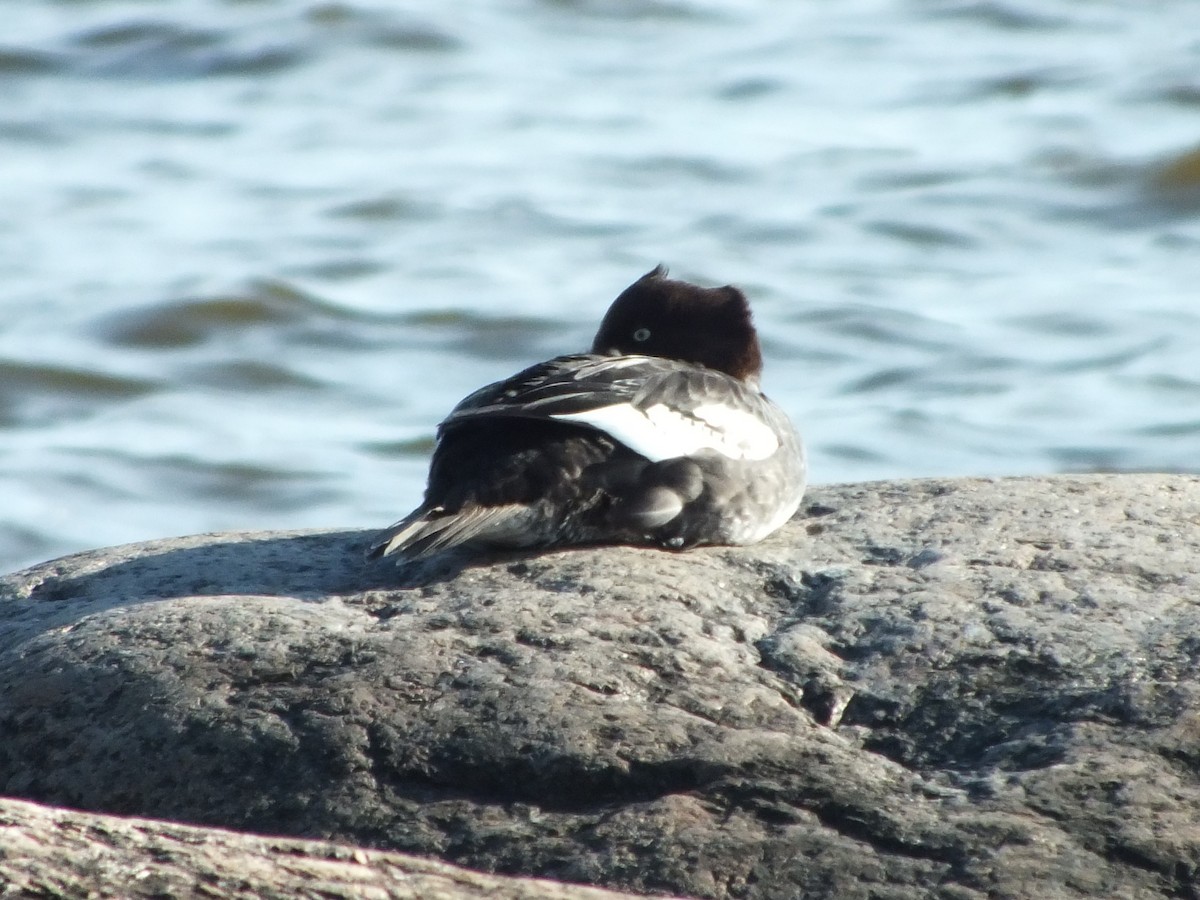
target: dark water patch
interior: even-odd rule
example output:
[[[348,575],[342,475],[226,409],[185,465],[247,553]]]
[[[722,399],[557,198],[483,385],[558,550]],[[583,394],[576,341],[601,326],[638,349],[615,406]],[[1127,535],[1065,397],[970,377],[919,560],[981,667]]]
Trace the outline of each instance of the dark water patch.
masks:
[[[326,210],[325,215],[335,219],[351,219],[371,223],[378,223],[398,221],[417,221],[429,219],[436,213],[432,206],[414,201],[397,195],[387,195],[381,197],[361,200],[339,205]]]
[[[899,367],[880,369],[845,385],[839,393],[845,395],[866,394],[897,390],[901,393],[927,398],[932,397],[988,396],[1005,393],[1011,390],[1010,384],[974,371],[967,360],[962,367],[965,371],[961,377],[949,377],[946,371],[949,367],[943,364],[933,367]]]
[[[325,476],[316,473],[288,472],[247,464],[209,464],[182,458],[177,460],[164,460],[152,466],[148,474],[155,475],[158,483],[169,486],[181,496],[188,496],[199,501],[226,500],[240,504],[251,503],[256,509],[284,511],[301,510],[340,498],[340,491],[322,485]]]
[[[180,375],[186,384],[210,387],[222,390],[259,394],[268,391],[304,391],[309,392],[326,390],[329,386],[315,379],[310,378],[282,365],[257,361],[237,361],[224,363],[215,363],[190,367]]]
[[[119,206],[130,198],[130,191],[124,188],[116,187],[86,185],[67,188],[63,193],[67,209],[78,210],[87,210],[99,208],[114,208]]]
[[[366,259],[338,259],[309,265],[292,271],[296,274],[330,282],[345,282],[375,275],[389,268],[378,261]]]
[[[211,505],[215,502],[228,502],[232,508],[252,506],[255,510],[289,511],[323,503],[338,496],[337,491],[322,484],[329,477],[321,473],[282,469],[244,462],[214,462],[184,455],[139,456],[113,450],[109,451],[77,451],[69,455],[88,461],[85,465],[105,470],[104,487],[110,494],[131,500],[150,496],[160,503],[180,502],[193,506]]]
[[[310,7],[306,14],[307,20],[317,25],[325,27],[335,27],[355,22],[363,21],[368,15],[365,11],[346,3],[336,2],[323,2]]]
[[[1047,219],[1125,230],[1153,227],[1200,216],[1200,147],[1191,146],[1186,149],[1166,154],[1147,161],[1118,161],[1094,158],[1063,152],[1042,155],[1039,162],[1065,183],[1089,191],[1088,195],[1076,201],[1068,200],[1043,205]]]
[[[1194,378],[1186,378],[1171,374],[1156,374],[1132,380],[1133,384],[1158,392],[1163,392],[1177,394],[1189,400],[1200,400],[1200,379]]]
[[[875,450],[859,444],[833,443],[822,443],[819,450],[829,457],[852,463],[882,463],[887,461],[887,457]]]
[[[1200,436],[1200,419],[1182,422],[1168,422],[1132,429],[1129,433],[1135,435],[1151,437],[1165,437],[1169,438],[1184,437],[1195,437]],[[1199,458],[1196,465],[1200,465]]]
[[[117,499],[128,499],[129,495],[107,483],[103,475],[90,465],[79,465],[69,466],[66,471],[61,471],[56,458],[54,468],[37,480],[46,485],[45,496],[68,496],[74,492],[102,498],[102,504]],[[66,456],[73,457],[86,456],[90,460],[100,455],[110,455],[102,451],[67,451]]]
[[[719,14],[714,10],[702,8],[691,4],[666,0],[572,0],[541,0],[541,5],[559,11],[589,18],[635,21],[643,20],[684,21],[701,21],[717,19]]]
[[[751,77],[738,79],[721,85],[716,91],[716,95],[719,99],[741,103],[776,94],[786,87],[785,83],[778,79],[763,77]]]
[[[495,360],[534,359],[544,353],[548,339],[560,337],[565,326],[560,322],[524,316],[490,316],[467,310],[429,310],[403,315],[400,320],[407,328],[416,330],[421,344],[439,346],[471,358]]]
[[[239,53],[214,54],[193,72],[197,75],[252,76],[277,73],[294,67],[306,61],[308,55],[298,48],[276,46],[259,48]]]
[[[1190,234],[1182,233],[1177,232],[1163,232],[1153,236],[1151,244],[1157,248],[1175,251],[1182,251],[1196,255],[1190,258],[1200,258],[1200,234]]]
[[[174,182],[194,181],[198,174],[196,169],[173,160],[157,158],[141,163],[137,166],[139,171],[154,178]]]
[[[771,360],[802,360],[806,366],[819,366],[828,371],[832,371],[834,366],[846,366],[859,361],[859,357],[856,353],[834,347],[827,344],[809,343],[801,344],[781,341],[770,337],[764,337],[760,331],[761,346],[770,371],[775,371]]]
[[[697,230],[739,242],[748,242],[758,245],[791,245],[801,243],[811,238],[814,233],[813,229],[792,221],[772,222],[723,213],[705,217],[694,223]]]
[[[172,23],[147,21],[107,25],[77,34],[73,42],[80,47],[100,49],[143,47],[149,44],[168,45],[187,49],[206,48],[219,44],[221,40],[220,33],[210,30],[189,29]]]
[[[359,449],[374,456],[389,458],[400,456],[426,458],[432,454],[436,442],[433,435],[424,435],[406,440],[390,441],[366,442],[358,445]]]
[[[1117,370],[1131,363],[1145,358],[1166,347],[1169,343],[1168,338],[1161,338],[1109,353],[1095,354],[1073,359],[1064,360],[1045,366],[1046,370],[1055,373],[1109,372]]]
[[[925,368],[911,367],[896,367],[879,370],[849,383],[843,387],[840,393],[847,394],[870,393],[908,385],[921,380],[925,372]]]
[[[61,72],[65,67],[65,60],[61,55],[18,47],[0,47],[0,76],[44,75]]]
[[[430,27],[412,24],[386,24],[382,27],[370,30],[366,35],[366,42],[370,45],[389,50],[396,50],[408,52],[447,53],[462,49],[464,45],[462,41],[453,36]]]
[[[162,350],[194,346],[224,335],[265,327],[292,326],[317,320],[343,321],[352,318],[352,314],[334,307],[279,281],[262,281],[254,284],[246,294],[179,300],[113,314],[97,322],[96,333],[108,343],[118,346]]]
[[[113,125],[118,125],[122,130],[130,132],[139,132],[149,135],[167,137],[194,137],[210,139],[219,139],[232,136],[240,132],[240,126],[230,121],[207,121],[185,120],[151,117],[127,119]],[[159,167],[172,164],[160,159],[148,161],[142,165],[144,171],[156,173],[155,165]]]
[[[1193,147],[1154,163],[1149,168],[1147,182],[1148,199],[1173,213],[1188,215],[1200,214],[1200,147]]]
[[[964,181],[973,176],[966,172],[943,170],[912,170],[895,169],[873,172],[857,181],[859,188],[867,192],[876,191],[902,191],[935,187]]]
[[[1047,91],[1074,88],[1086,83],[1091,76],[1079,69],[1050,68],[1000,74],[971,81],[958,88],[958,99],[964,101],[986,100],[991,98],[1022,100]]]
[[[244,184],[242,190],[245,195],[274,202],[283,201],[304,201],[313,200],[322,201],[337,195],[336,191],[327,186],[310,184],[298,184],[289,180],[286,175],[280,177],[274,172],[258,181]],[[346,239],[340,240],[328,237],[323,237],[310,242],[311,246],[320,249],[329,249],[329,245],[339,246],[358,246],[358,242]]]
[[[1054,147],[1039,152],[1032,157],[1030,163],[1032,167],[1043,170],[1065,183],[1075,187],[1104,189],[1131,184],[1136,176],[1134,167],[1108,159],[1092,156],[1070,148]]]
[[[610,237],[629,233],[631,226],[626,222],[592,220],[552,213],[530,200],[513,197],[508,197],[480,211],[477,217],[478,224],[490,235],[497,229],[525,235],[531,238],[561,239],[568,236],[590,238]]]
[[[36,393],[74,394],[109,399],[126,399],[142,395],[155,389],[158,385],[148,380],[114,376],[83,370],[50,365],[20,363],[0,360],[0,390]]]
[[[0,121],[0,141],[46,147],[59,147],[66,146],[70,143],[59,130],[46,122],[38,121]]]
[[[969,236],[961,233],[929,225],[906,222],[880,220],[866,223],[864,227],[867,231],[925,249],[943,248],[970,249],[976,247],[978,242]]]
[[[1014,3],[990,2],[935,2],[924,7],[925,14],[932,18],[948,18],[972,21],[992,29],[1002,29],[1010,31],[1047,30],[1066,28],[1072,25],[1071,20],[1058,16],[1049,15],[1032,4],[1019,5]]]
[[[978,98],[996,97],[1021,98],[1029,97],[1046,86],[1048,82],[1043,73],[1030,73],[1026,74],[1012,74],[984,80],[976,83],[972,92]]]
[[[335,495],[334,491],[320,487],[318,483],[324,478],[320,474],[280,470],[246,463],[212,463],[186,457],[166,457],[161,459],[139,460],[138,464],[144,476],[162,487],[165,495],[196,498],[207,502],[224,499],[244,503],[250,501],[260,508],[286,510],[324,501]]]
[[[932,321],[918,315],[894,309],[863,305],[846,305],[838,307],[815,308],[790,317],[791,320],[840,337],[846,337],[892,348],[907,347],[935,351],[947,350],[953,346],[950,342],[936,339],[932,336],[940,329]]]
[[[364,44],[390,50],[443,53],[461,49],[464,45],[462,41],[450,34],[424,23],[412,21],[395,21],[393,17],[374,10],[366,10],[346,3],[330,2],[315,5],[306,12],[305,19],[313,25],[331,31],[348,31]]]
[[[1127,448],[1095,446],[1062,446],[1047,448],[1046,452],[1055,462],[1058,471],[1072,473],[1098,473],[1126,471],[1130,454]]]
[[[976,353],[969,356],[963,356],[953,361],[955,366],[971,373],[1018,373],[1025,367],[1025,362],[1011,356],[998,356]]]
[[[1155,93],[1152,97],[1167,103],[1180,106],[1190,110],[1200,108],[1200,83],[1190,83],[1176,83],[1161,89]]]
[[[94,410],[98,405],[135,399],[159,389],[162,385],[151,380],[111,375],[87,370],[53,365],[0,361],[0,426],[27,425],[74,417]]]
[[[679,179],[708,184],[744,184],[754,180],[755,174],[747,169],[719,162],[711,157],[677,154],[662,154],[643,157],[620,164],[626,175],[633,173],[642,179],[657,183],[662,181]]]
[[[1011,327],[1045,336],[1056,336],[1076,338],[1103,337],[1113,334],[1115,329],[1111,323],[1095,317],[1082,315],[1071,311],[1055,311],[1044,313],[1011,317],[1001,320],[1002,323]]]
[[[928,379],[922,383],[920,393],[921,397],[982,397],[995,396],[1009,393],[1014,389],[1011,384],[993,379],[984,379],[968,374],[959,379],[949,378]]]
[[[280,330],[271,336],[273,341],[280,345],[279,352],[300,352],[314,350],[340,352],[354,354],[389,347],[404,348],[412,343],[389,335],[387,323],[364,328],[361,323],[320,321],[308,323]]]
[[[1106,229],[1135,230],[1162,223],[1165,217],[1160,213],[1149,208],[1137,198],[1113,202],[1106,202],[1041,204],[1042,217],[1058,224]]]
[[[168,21],[142,21],[107,25],[77,34],[72,42],[80,53],[74,65],[84,72],[112,77],[159,78],[183,78],[220,75],[259,75],[277,72],[296,66],[306,55],[296,46],[270,45],[243,49],[232,47],[230,35],[217,30],[194,28]]]
[[[30,527],[3,522],[0,526],[0,572],[6,572],[49,558],[59,544],[57,538]]]

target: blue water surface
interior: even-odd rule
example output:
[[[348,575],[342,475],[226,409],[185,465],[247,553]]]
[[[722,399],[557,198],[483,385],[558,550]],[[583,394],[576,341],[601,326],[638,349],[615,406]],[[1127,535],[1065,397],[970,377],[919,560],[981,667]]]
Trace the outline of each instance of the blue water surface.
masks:
[[[766,387],[803,429],[816,482],[902,477],[1138,470],[1200,471],[1200,44],[1196,2],[865,0],[782,4],[768,0],[465,0],[452,4],[270,0],[61,0],[6,8],[0,62],[0,571],[86,547],[200,531],[385,525],[418,503],[436,422],[468,391],[549,355],[584,348],[612,297],[657,262],[703,284],[738,283],[751,297],[767,351]]]

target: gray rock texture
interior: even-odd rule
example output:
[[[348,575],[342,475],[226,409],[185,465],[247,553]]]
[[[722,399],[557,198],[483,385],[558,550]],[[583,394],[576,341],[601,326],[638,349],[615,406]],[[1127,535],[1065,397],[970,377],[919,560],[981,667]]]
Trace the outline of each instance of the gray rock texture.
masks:
[[[177,900],[196,897],[206,900],[623,900],[638,896],[540,880],[487,875],[424,859],[321,842],[256,836],[215,829],[203,829],[153,820],[99,815],[46,807],[22,801],[0,798],[0,897]]]
[[[0,579],[0,792],[56,804],[410,851],[485,870],[703,897],[1200,897],[1200,477],[1126,475],[896,482],[815,488],[789,527],[758,547],[702,549],[676,555],[651,549],[604,548],[482,559],[459,569],[408,571],[361,561],[368,533],[206,535],[79,554]]]

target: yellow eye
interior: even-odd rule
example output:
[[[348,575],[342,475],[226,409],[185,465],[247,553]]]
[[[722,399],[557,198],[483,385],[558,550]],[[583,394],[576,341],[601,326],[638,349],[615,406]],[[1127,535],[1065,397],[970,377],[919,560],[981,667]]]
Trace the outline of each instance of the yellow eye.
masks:
[[[633,339],[638,342],[643,342],[649,339],[651,335],[650,329],[643,327],[636,330],[633,334]]]

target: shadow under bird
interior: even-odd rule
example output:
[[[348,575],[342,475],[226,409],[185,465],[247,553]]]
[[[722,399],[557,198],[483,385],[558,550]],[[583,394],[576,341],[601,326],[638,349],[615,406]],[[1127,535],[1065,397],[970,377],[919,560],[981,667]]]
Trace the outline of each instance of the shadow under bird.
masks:
[[[760,391],[761,350],[746,297],[736,287],[705,288],[669,278],[661,265],[624,290],[606,313],[589,353],[559,356],[474,392],[459,403],[439,427],[423,504],[374,540],[367,555],[413,561],[459,547],[516,549],[585,544],[647,545],[676,550],[707,544],[747,544],[757,542],[782,526],[798,508],[807,480],[802,442],[784,412]]]

